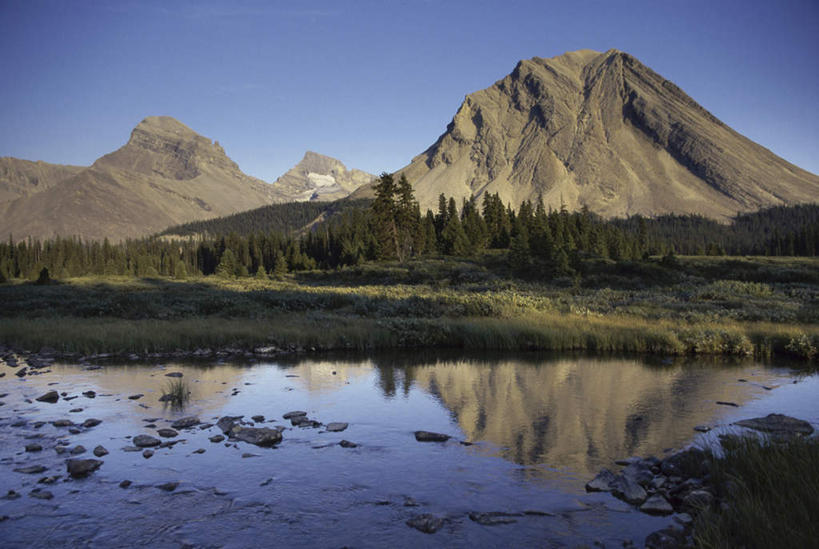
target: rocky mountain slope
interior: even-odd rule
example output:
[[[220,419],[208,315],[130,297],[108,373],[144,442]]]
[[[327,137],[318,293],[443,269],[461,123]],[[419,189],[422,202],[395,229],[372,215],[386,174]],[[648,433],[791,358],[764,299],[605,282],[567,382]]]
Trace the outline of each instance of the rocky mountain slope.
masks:
[[[76,235],[88,239],[108,238],[113,241],[146,235],[183,222],[222,216],[272,203],[276,200],[271,185],[242,173],[218,143],[199,135],[185,125],[170,117],[149,117],[142,121],[133,131],[127,144],[116,151],[102,157],[89,168],[59,167],[36,163],[42,173],[53,174],[48,177],[36,176],[47,188],[37,193],[6,193],[15,200],[0,202],[0,233],[5,239],[10,233],[18,240],[29,236],[39,238]],[[34,168],[26,172],[19,170],[10,181],[22,181],[27,173],[35,173]]]
[[[402,170],[413,184],[422,207],[436,208],[439,193],[459,198],[491,192],[516,206],[522,201],[541,197],[555,209],[564,203],[571,211],[585,206],[604,216],[623,216],[632,214],[697,213],[718,219],[767,206],[819,200],[819,177],[793,165],[726,126],[673,84],[628,54],[613,49],[605,53],[583,50],[548,59],[536,58],[519,62],[512,73],[488,88],[468,95],[444,134]]]
[[[24,196],[28,196],[46,190],[80,172],[84,168],[80,166],[75,166],[51,164],[40,161],[35,162],[9,157],[0,157],[0,203],[7,202]]]
[[[355,169],[348,170],[344,164],[336,159],[313,152],[307,151],[300,162],[279,178],[273,184],[273,189],[278,202],[297,202],[313,200],[322,201],[333,201],[347,196],[361,186],[370,182],[376,177],[371,174]]]

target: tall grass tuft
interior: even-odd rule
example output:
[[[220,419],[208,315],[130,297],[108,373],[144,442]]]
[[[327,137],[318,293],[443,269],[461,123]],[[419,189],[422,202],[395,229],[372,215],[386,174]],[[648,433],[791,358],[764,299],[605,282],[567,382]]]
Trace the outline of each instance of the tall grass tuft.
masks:
[[[172,407],[181,408],[187,403],[190,398],[191,393],[189,385],[186,381],[180,378],[178,379],[169,380],[163,389],[161,398],[158,400],[165,402],[169,402]]]
[[[724,458],[712,457],[712,479],[718,491],[718,496],[727,504],[718,510],[707,510],[698,515],[694,530],[696,546],[708,549],[767,547],[817,547],[819,536],[819,438],[797,439],[784,443],[770,443],[749,437],[723,442]]]

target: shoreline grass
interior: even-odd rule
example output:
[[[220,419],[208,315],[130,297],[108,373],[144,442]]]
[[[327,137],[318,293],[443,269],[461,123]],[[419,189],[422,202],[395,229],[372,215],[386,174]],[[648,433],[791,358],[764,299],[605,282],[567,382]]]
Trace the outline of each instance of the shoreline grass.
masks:
[[[177,320],[61,317],[0,319],[0,343],[33,351],[47,346],[63,353],[165,353],[210,348],[236,348],[250,350],[260,346],[297,347],[322,350],[381,350],[407,348],[460,348],[478,350],[508,350],[624,352],[673,355],[794,356],[793,342],[802,340],[819,341],[819,326],[746,323],[710,323],[688,324],[624,317],[606,318],[554,313],[534,313],[512,318],[473,317],[445,318],[374,318],[354,317],[309,311],[258,319],[209,317]]]
[[[711,457],[712,484],[717,488],[717,495],[725,504],[719,510],[708,509],[698,515],[694,528],[696,546],[704,549],[756,547],[816,547],[819,539],[819,497],[819,439],[815,436],[807,439],[798,438],[787,442],[762,442],[756,438],[746,437],[724,445],[724,458]]]

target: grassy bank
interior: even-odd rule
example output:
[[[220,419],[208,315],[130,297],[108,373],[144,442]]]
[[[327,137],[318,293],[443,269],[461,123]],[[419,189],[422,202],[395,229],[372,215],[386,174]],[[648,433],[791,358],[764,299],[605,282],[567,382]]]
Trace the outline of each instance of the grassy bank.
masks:
[[[718,496],[728,504],[718,511],[705,511],[698,516],[695,528],[697,546],[708,549],[767,547],[816,547],[819,539],[819,497],[819,438],[798,439],[785,444],[762,444],[754,439],[741,439],[725,445],[725,456],[721,459],[712,458],[712,480],[718,491]]]
[[[478,349],[575,350],[688,354],[770,355],[780,353],[814,359],[819,342],[819,282],[811,279],[814,269],[819,273],[819,260],[681,258],[673,267],[656,264],[588,264],[584,278],[560,279],[544,283],[503,278],[493,273],[490,256],[483,261],[424,261],[407,265],[377,264],[331,272],[303,273],[285,280],[199,278],[190,280],[115,278],[77,278],[43,286],[19,282],[0,286],[0,343],[36,350],[45,345],[66,352],[166,352],[220,347],[291,346],[362,350],[428,346]]]

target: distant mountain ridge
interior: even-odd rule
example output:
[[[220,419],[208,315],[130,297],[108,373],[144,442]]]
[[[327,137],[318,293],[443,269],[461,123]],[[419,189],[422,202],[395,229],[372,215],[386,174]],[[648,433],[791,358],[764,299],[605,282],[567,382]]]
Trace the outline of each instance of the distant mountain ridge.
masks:
[[[496,192],[515,208],[523,201],[543,198],[547,205],[577,210],[584,206],[608,218],[633,214],[694,213],[725,220],[738,212],[749,212],[763,207],[815,201],[819,193],[819,177],[791,164],[729,128],[674,85],[626,53],[614,49],[604,53],[582,49],[549,59],[535,58],[519,62],[512,73],[490,87],[468,95],[442,136],[400,172],[408,177],[423,208],[436,208],[440,193],[460,199]],[[353,194],[362,197],[372,193],[370,187]]]
[[[331,201],[344,198],[361,186],[371,182],[376,176],[356,169],[347,169],[343,163],[336,159],[307,150],[302,160],[272,184],[277,200],[281,202],[298,202],[314,200],[325,201]]]
[[[11,235],[17,240],[30,237],[40,239],[56,236],[75,236],[96,240],[107,238],[113,241],[145,236],[175,225],[226,216],[271,204],[294,201],[318,200],[327,201],[345,197],[355,188],[372,180],[373,176],[357,170],[349,170],[338,160],[309,151],[302,161],[272,184],[244,174],[217,141],[211,141],[170,116],[147,117],[134,128],[127,143],[115,151],[98,158],[91,167],[67,166],[0,157],[0,234],[4,239]]]

